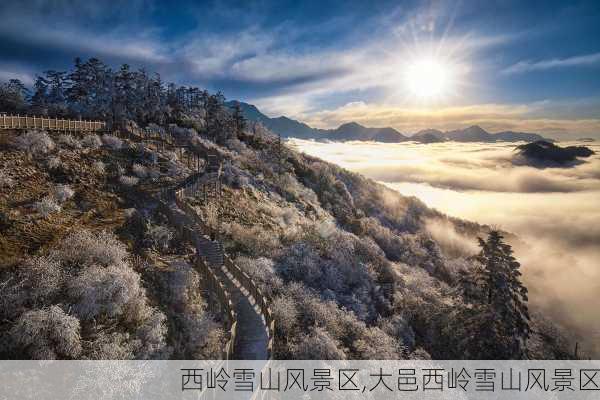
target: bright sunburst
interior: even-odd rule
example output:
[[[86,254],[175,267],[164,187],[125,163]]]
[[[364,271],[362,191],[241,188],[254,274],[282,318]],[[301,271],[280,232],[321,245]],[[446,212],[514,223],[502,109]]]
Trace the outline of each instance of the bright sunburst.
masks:
[[[451,66],[439,60],[426,58],[414,61],[407,66],[405,72],[404,77],[406,85],[411,94],[416,97],[423,100],[441,99],[451,91],[453,85],[452,68]]]

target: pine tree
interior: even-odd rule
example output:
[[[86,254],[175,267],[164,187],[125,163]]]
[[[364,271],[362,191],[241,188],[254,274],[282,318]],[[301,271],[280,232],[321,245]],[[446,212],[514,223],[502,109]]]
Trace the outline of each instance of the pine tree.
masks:
[[[12,79],[7,83],[0,84],[0,111],[12,113],[17,113],[25,111],[27,106],[28,89],[25,86],[19,79]]]
[[[246,120],[243,114],[239,103],[235,102],[233,106],[232,115],[232,121],[234,130],[236,136],[240,135],[246,127]]]
[[[48,89],[47,96],[49,107],[49,114],[56,117],[64,117],[68,115],[66,91],[68,84],[67,73],[63,71],[58,71],[50,70],[45,72],[46,76],[46,80],[48,83]]]
[[[42,76],[38,76],[34,84],[34,93],[31,99],[31,109],[33,114],[38,115],[42,115],[47,116],[48,114],[48,87],[49,82]]]
[[[526,357],[526,342],[530,335],[527,288],[521,282],[520,263],[514,258],[511,246],[505,243],[500,232],[494,230],[489,233],[487,240],[479,239],[480,252],[475,258],[476,263],[473,268],[461,274],[460,283],[467,306],[461,311],[459,319],[463,325],[465,353],[472,358],[493,359],[510,359]]]

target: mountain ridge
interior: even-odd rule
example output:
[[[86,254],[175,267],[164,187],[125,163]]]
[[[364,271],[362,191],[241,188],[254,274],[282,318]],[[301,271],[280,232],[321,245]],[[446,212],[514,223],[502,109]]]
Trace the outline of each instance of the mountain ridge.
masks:
[[[546,138],[536,133],[506,131],[491,133],[476,125],[444,132],[436,129],[424,129],[410,136],[406,135],[391,127],[366,127],[354,121],[345,123],[334,129],[324,129],[314,128],[303,122],[284,116],[271,118],[262,113],[255,105],[234,100],[225,103],[228,107],[233,108],[237,104],[240,108],[242,113],[247,120],[260,123],[273,132],[287,138],[339,141],[372,141],[388,143],[397,143],[407,141],[416,141],[422,143],[434,143],[447,141],[464,142],[516,142],[520,141],[531,142],[542,140],[554,143],[553,139]]]

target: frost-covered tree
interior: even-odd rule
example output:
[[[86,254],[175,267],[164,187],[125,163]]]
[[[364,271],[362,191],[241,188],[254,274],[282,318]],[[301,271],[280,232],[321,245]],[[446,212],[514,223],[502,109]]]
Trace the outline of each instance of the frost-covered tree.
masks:
[[[5,83],[0,83],[0,111],[11,113],[19,113],[25,111],[27,107],[27,102],[28,90],[24,84],[18,79],[12,79]]]
[[[247,123],[245,118],[243,115],[239,102],[235,102],[233,106],[231,118],[233,127],[236,136],[242,133],[246,129]]]
[[[505,243],[500,231],[492,230],[486,240],[479,239],[480,252],[475,258],[476,264],[471,270],[463,272],[460,279],[465,299],[469,303],[461,313],[461,320],[464,325],[464,341],[468,356],[475,358],[494,358],[507,359],[522,358],[526,356],[526,342],[530,335],[530,318],[527,305],[528,291],[521,281],[520,263],[514,258],[511,246]]]
[[[68,77],[66,72],[50,70],[45,72],[47,85],[47,104],[49,109],[48,113],[53,116],[60,117],[64,117],[69,115],[66,93],[66,90],[68,86]]]

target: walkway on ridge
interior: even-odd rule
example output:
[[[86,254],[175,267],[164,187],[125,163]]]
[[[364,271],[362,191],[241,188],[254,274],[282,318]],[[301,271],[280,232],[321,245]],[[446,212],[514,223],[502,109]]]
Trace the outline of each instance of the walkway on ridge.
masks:
[[[203,227],[196,223],[197,215],[189,215],[173,201],[168,206],[177,208],[185,219],[185,225],[189,226],[197,236],[195,243],[198,255],[203,256],[212,270],[229,292],[237,318],[237,331],[233,359],[248,360],[269,360],[268,348],[269,344],[269,337],[266,322],[256,301],[243,284],[236,279],[223,262],[225,255],[219,242],[211,241],[205,233]],[[222,252],[215,257],[217,251]]]
[[[176,225],[189,227],[195,236],[193,241],[198,255],[204,258],[209,267],[221,282],[230,295],[236,315],[237,324],[234,351],[232,359],[245,360],[269,360],[269,335],[266,321],[257,302],[252,295],[227,267],[224,261],[226,256],[222,249],[222,245],[218,242],[210,240],[198,215],[191,208],[187,211],[178,205],[174,198],[170,198],[167,205],[171,214],[172,222]],[[207,164],[204,172],[193,173],[180,184],[175,187],[174,192],[183,188],[185,194],[189,189],[194,192],[202,185],[205,202],[211,196],[220,197],[221,187],[220,183],[221,161],[217,155],[208,153],[207,158]],[[141,136],[141,129],[137,129],[132,134],[143,141],[147,140],[151,141],[159,139],[167,145],[175,145],[170,141],[154,137],[150,138]]]

